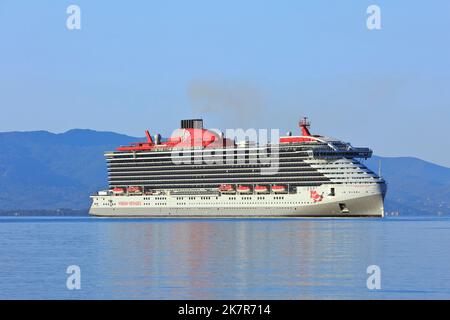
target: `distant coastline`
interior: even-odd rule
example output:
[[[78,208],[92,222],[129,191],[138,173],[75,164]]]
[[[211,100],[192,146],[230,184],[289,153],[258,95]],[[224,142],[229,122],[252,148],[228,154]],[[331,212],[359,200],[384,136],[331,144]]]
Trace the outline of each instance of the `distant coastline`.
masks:
[[[0,216],[15,216],[19,217],[20,216],[88,216],[88,209],[81,210],[67,209],[58,209],[54,210],[0,210]]]

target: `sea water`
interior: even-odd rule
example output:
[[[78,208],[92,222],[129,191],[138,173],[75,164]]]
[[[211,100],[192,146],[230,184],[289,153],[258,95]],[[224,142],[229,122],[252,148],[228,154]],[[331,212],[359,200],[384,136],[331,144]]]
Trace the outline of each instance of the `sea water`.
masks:
[[[0,299],[272,299],[450,299],[450,219],[422,217],[370,219],[123,219],[85,217],[0,217]],[[74,275],[75,269],[79,290],[70,285]],[[377,287],[371,284],[376,275]]]

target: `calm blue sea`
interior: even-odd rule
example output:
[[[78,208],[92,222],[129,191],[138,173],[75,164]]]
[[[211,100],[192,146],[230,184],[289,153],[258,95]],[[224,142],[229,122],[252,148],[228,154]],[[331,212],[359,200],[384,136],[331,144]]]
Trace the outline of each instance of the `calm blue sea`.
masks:
[[[432,299],[450,298],[450,218],[328,219],[272,219],[268,220],[236,219],[183,220],[171,219],[124,219],[56,217],[48,218],[0,217],[0,298],[5,299],[129,299],[361,299],[389,299],[393,298]],[[381,271],[381,290],[368,290],[366,283],[368,276],[366,270],[369,265],[378,265]],[[66,268],[71,265],[78,265],[81,271],[81,290],[68,290]]]

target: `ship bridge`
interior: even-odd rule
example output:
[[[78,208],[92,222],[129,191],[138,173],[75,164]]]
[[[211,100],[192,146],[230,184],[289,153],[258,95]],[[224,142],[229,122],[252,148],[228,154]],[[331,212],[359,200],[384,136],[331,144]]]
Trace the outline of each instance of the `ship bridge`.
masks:
[[[334,138],[318,135],[312,135],[309,130],[310,123],[306,117],[299,121],[302,135],[298,136],[293,136],[289,133],[285,136],[280,137],[280,144],[292,144],[304,146],[307,146],[311,149],[307,151],[310,158],[328,159],[347,158],[370,158],[372,155],[372,150],[368,148],[354,147],[350,144]]]

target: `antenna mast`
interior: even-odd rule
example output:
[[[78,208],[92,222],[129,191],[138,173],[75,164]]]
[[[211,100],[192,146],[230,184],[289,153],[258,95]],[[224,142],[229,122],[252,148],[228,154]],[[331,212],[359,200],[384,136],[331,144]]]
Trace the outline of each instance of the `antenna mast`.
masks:
[[[309,131],[310,123],[307,117],[302,117],[304,118],[299,121],[299,125],[300,127],[302,132],[302,136],[309,136],[311,135]]]
[[[379,166],[378,170],[379,168],[378,173],[378,175],[381,179],[381,172],[382,166],[381,159],[379,159]]]

